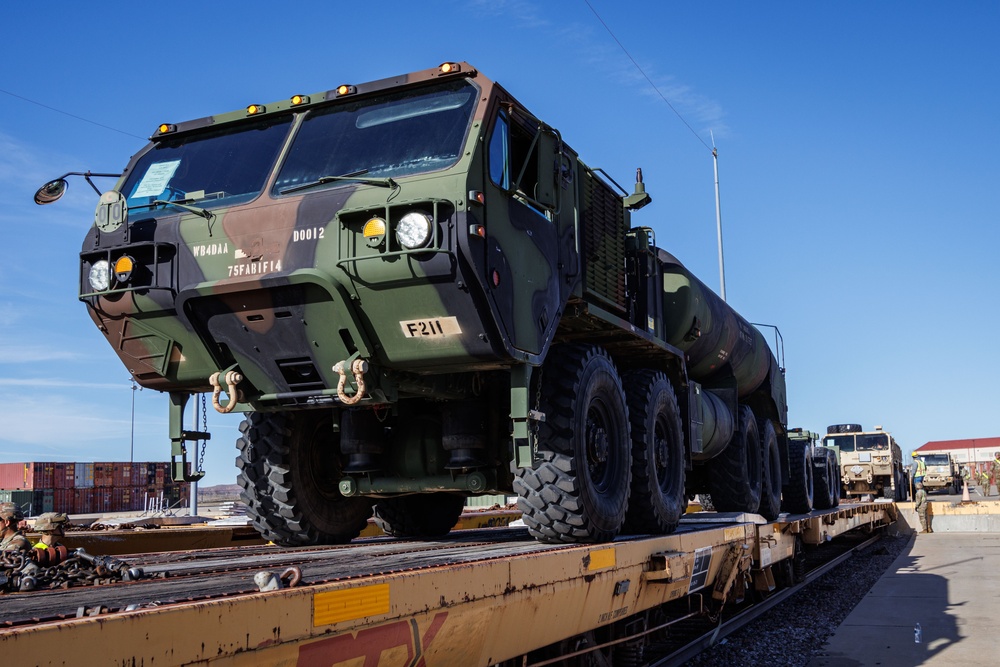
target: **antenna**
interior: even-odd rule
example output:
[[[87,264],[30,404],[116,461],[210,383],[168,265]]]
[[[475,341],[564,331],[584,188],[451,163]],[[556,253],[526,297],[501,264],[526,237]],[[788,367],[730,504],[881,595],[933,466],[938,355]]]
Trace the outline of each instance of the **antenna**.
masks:
[[[715,191],[716,213],[719,264],[721,297],[724,302],[726,301],[726,295],[722,227],[720,190],[719,186],[718,153],[714,139],[714,134],[710,129],[710,134],[712,141],[712,151],[714,167],[715,183]]]

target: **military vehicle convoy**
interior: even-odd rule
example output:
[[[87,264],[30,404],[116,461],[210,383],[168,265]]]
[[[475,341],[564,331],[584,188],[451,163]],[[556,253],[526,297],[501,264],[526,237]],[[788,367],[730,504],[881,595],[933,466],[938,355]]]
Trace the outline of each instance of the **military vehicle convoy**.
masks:
[[[373,512],[389,534],[432,537],[449,532],[469,495],[514,492],[532,535],[547,542],[600,542],[625,533],[669,533],[675,529],[689,496],[709,492],[717,510],[779,514],[782,490],[798,511],[809,511],[816,448],[788,438],[784,373],[759,332],[661,247],[649,226],[632,226],[631,214],[651,202],[639,173],[632,193],[602,171],[585,165],[557,130],[536,117],[501,87],[464,62],[367,83],[351,84],[193,121],[161,124],[100,202],[80,255],[80,296],[95,324],[141,386],[169,393],[169,426],[175,477],[186,477],[187,445],[208,435],[184,428],[184,410],[192,395],[210,392],[217,411],[246,413],[237,447],[238,480],[253,523],[264,537],[286,546],[343,542],[357,535]],[[56,200],[67,184],[60,178],[40,188],[38,203]]]
[[[823,439],[823,445],[839,453],[842,488],[842,494],[845,498],[870,496],[874,498],[882,497],[898,501],[906,500],[908,496],[908,479],[900,448],[890,433],[883,431],[881,426],[876,426],[874,431],[866,431],[858,424],[839,424],[829,426],[827,434]]]

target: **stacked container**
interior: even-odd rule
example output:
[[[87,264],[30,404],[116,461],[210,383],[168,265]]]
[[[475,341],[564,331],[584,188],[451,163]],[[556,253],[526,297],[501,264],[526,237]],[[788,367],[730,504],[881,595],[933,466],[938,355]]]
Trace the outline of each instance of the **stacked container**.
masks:
[[[163,499],[164,506],[173,506],[186,499],[190,492],[189,482],[176,483],[171,479],[170,464],[165,462],[100,462],[96,463],[30,462],[26,463],[0,463],[0,502],[15,502],[30,516],[52,511],[80,514],[138,511],[146,509],[148,499]]]

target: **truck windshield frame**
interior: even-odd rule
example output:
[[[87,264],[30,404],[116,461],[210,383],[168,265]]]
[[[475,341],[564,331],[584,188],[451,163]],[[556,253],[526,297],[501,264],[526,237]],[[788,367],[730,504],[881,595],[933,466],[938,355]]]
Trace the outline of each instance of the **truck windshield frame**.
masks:
[[[295,135],[270,193],[275,196],[294,193],[304,184],[317,183],[317,190],[351,182],[339,179],[323,183],[317,182],[330,175],[364,173],[367,178],[393,178],[446,169],[457,163],[462,154],[479,95],[479,88],[465,78],[412,89],[395,91],[312,110],[307,114]]]
[[[927,454],[920,457],[924,460],[925,464],[929,466],[933,465],[938,466],[948,466],[950,463],[950,457],[946,454]]]
[[[240,204],[256,198],[263,189],[289,133],[292,115],[282,115],[253,122],[222,126],[209,131],[178,135],[158,140],[148,151],[141,155],[129,173],[121,190],[127,197],[129,210],[153,208],[156,201],[176,201],[197,204],[201,209]],[[170,207],[151,212],[152,215],[177,215],[177,209]]]

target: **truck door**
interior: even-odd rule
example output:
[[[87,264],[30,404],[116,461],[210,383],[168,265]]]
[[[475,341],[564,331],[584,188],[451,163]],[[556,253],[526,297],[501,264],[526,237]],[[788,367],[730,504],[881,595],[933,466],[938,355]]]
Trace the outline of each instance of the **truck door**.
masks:
[[[535,119],[514,113],[506,107],[497,113],[488,141],[486,211],[488,285],[492,286],[489,294],[509,346],[529,355],[540,355],[551,338],[559,319],[564,298],[561,292],[560,268],[566,266],[567,254],[573,247],[559,241],[558,224],[561,216],[560,203],[565,197],[559,175],[563,161],[558,135]]]

